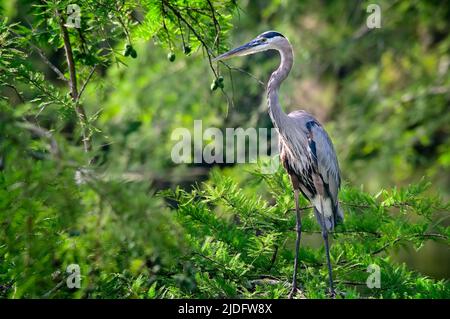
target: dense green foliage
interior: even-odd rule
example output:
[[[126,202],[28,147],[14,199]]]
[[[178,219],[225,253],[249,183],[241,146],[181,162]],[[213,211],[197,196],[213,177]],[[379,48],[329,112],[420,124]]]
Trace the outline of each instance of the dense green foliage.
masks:
[[[0,1],[0,298],[155,298],[192,297],[285,298],[289,291],[294,259],[295,219],[292,189],[282,168],[272,175],[262,174],[258,165],[240,165],[213,168],[205,165],[175,165],[169,156],[174,143],[170,136],[175,128],[185,127],[193,131],[193,121],[201,118],[204,127],[272,127],[266,111],[263,84],[278,61],[271,52],[224,64],[211,64],[210,58],[230,46],[247,41],[263,31],[276,28],[290,38],[296,54],[296,65],[280,92],[285,111],[303,108],[315,114],[325,125],[335,143],[345,182],[340,197],[347,218],[332,234],[331,255],[339,298],[450,298],[450,287],[448,283],[450,130],[450,71],[450,7],[441,1],[379,1],[383,11],[382,29],[365,29],[367,1],[221,1],[217,0],[77,1],[81,9],[81,28],[66,27],[68,1]],[[325,255],[318,228],[307,202],[302,200],[304,235],[301,248],[299,278],[306,298],[326,298]],[[434,256],[421,263],[441,264],[435,279],[398,261],[398,251],[422,251],[434,242]],[[381,268],[381,289],[366,288],[367,267],[373,263]],[[81,273],[81,289],[67,289],[67,265],[79,264]],[[224,76],[223,88],[211,92],[210,87],[219,76]]]
[[[281,169],[277,174],[265,175],[256,170],[242,179],[243,189],[233,179],[215,171],[208,183],[189,192],[178,189],[165,195],[175,200],[178,206],[177,218],[185,228],[187,241],[192,251],[188,256],[193,286],[190,291],[170,287],[168,292],[176,296],[231,297],[283,298],[289,293],[292,268],[295,221],[293,212],[292,192],[286,192],[290,187],[290,181]],[[448,244],[448,228],[443,228],[431,222],[434,212],[448,209],[448,205],[443,205],[438,198],[427,198],[422,195],[427,185],[422,183],[402,190],[383,190],[375,196],[345,187],[341,197],[347,215],[345,224],[333,233],[332,258],[339,291],[343,297],[350,298],[365,296],[392,298],[436,297],[441,298],[448,297],[450,286],[443,281],[435,282],[410,271],[401,266],[394,266],[384,253],[387,248],[411,241],[418,249],[426,239],[444,239]],[[300,277],[306,298],[326,297],[326,271],[324,250],[302,246],[300,257],[301,261]],[[313,215],[309,213],[308,203],[303,201],[303,233],[320,235],[320,230]],[[381,267],[381,289],[366,289],[367,268],[371,263]],[[265,192],[276,201],[272,205],[254,191]],[[162,285],[171,283],[162,281]]]

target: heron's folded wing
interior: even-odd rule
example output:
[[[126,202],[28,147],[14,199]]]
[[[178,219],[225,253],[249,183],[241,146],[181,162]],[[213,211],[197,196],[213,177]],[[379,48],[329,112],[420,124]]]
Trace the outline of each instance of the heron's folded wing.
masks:
[[[321,175],[324,182],[328,184],[330,192],[336,204],[337,202],[337,197],[341,182],[340,176],[340,172],[337,158],[331,139],[321,125],[316,122],[308,128],[310,132],[310,149],[313,154],[316,154],[318,170]]]

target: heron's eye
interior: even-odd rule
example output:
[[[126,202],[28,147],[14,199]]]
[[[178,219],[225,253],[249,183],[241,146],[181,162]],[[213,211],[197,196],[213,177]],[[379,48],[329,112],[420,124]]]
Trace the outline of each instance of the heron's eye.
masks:
[[[262,43],[263,42],[267,42],[267,38],[261,38]]]

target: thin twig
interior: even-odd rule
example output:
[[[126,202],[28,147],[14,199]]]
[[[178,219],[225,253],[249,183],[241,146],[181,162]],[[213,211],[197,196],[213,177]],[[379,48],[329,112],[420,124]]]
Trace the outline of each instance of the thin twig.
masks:
[[[373,206],[362,204],[353,204],[345,202],[339,201],[340,204],[351,207],[360,208],[373,208]]]
[[[34,51],[36,51],[46,65],[47,64],[58,76],[58,78],[66,82],[70,81],[64,76],[64,75],[45,55],[42,49],[30,42],[29,44]],[[18,34],[13,31],[10,32],[13,34],[17,37],[23,38],[24,37],[19,34]]]
[[[58,290],[64,285],[65,281],[63,280],[61,280],[57,285],[43,295],[43,298],[49,298],[52,294]]]
[[[273,252],[270,264],[267,270],[270,271],[275,263],[278,253],[279,248],[278,244],[275,244],[274,247],[274,252]]]
[[[10,84],[2,83],[7,87],[9,87],[14,90],[14,91],[22,103],[25,103],[25,100],[24,99],[18,90],[14,85]]]
[[[32,44],[31,45],[39,55],[42,59],[58,76],[58,78],[66,82],[68,82],[68,80],[64,75],[54,64],[50,62],[44,54],[42,50],[38,47]]]
[[[85,89],[93,74],[97,66],[98,65],[94,65],[89,74],[87,78],[82,86],[80,90],[80,92],[77,99],[78,101],[81,97],[81,96]]]
[[[214,42],[214,46],[215,44],[217,48],[220,48],[220,34],[221,30],[220,25],[215,15],[215,10],[210,0],[207,0],[209,6],[211,11],[215,29],[216,35]]]
[[[447,236],[440,234],[432,233],[430,234],[416,234],[409,237],[399,237],[392,241],[391,241],[380,248],[370,253],[370,255],[374,255],[380,253],[391,246],[393,246],[400,241],[405,240],[416,238],[438,238],[447,240],[448,238]]]
[[[179,12],[174,8],[171,5],[168,1],[163,1],[163,4],[167,6],[180,20],[184,22],[187,26],[193,33],[197,39],[202,45],[205,49],[208,57],[210,67],[214,74],[217,79],[217,74],[212,64],[211,55],[210,49],[203,39],[197,32]]]

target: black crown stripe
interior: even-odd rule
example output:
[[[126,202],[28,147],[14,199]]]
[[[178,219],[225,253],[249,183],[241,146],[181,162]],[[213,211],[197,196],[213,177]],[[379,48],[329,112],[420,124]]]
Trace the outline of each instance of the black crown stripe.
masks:
[[[284,37],[281,33],[274,31],[269,31],[264,33],[263,34],[262,32],[261,37],[264,37],[268,39],[271,38],[278,36],[283,37],[284,39]]]

